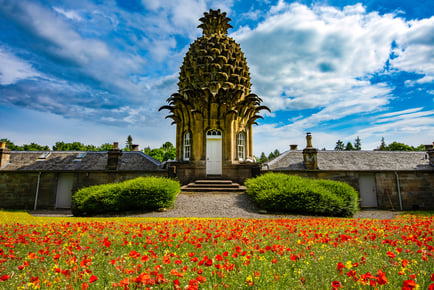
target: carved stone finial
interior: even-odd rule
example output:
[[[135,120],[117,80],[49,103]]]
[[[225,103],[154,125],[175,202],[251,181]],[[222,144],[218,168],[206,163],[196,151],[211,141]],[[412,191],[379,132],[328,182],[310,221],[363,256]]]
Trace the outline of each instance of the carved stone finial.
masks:
[[[199,18],[202,23],[197,27],[203,29],[203,34],[205,35],[218,34],[222,34],[226,35],[228,33],[228,29],[233,27],[229,24],[230,18],[226,17],[226,12],[221,13],[220,9],[214,10],[210,9],[208,14],[208,12],[204,12],[205,17]]]

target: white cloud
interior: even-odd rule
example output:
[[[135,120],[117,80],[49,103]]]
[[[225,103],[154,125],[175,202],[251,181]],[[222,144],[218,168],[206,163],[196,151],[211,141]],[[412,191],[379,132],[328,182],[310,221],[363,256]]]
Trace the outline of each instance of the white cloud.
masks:
[[[69,19],[77,21],[81,21],[83,20],[81,16],[79,15],[77,11],[69,10],[67,11],[61,8],[57,7],[53,7],[53,8],[55,11]]]
[[[397,57],[391,60],[391,64],[394,68],[405,71],[418,73],[426,75],[423,79],[416,81],[420,83],[427,82],[432,82],[434,75],[434,15],[431,18],[427,19],[409,21],[406,27],[401,32],[396,40],[396,48],[393,50]]]
[[[42,75],[38,71],[34,69],[32,65],[10,53],[6,50],[0,47],[0,85],[8,85],[13,84],[21,80],[30,79],[34,79]]]

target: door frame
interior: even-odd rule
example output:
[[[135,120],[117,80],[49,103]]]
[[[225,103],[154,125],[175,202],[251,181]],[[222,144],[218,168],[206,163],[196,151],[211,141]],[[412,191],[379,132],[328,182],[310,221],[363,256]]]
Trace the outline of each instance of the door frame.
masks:
[[[211,129],[206,132],[206,175],[222,175],[222,133],[220,130],[216,129]],[[211,142],[215,142],[214,145],[217,144],[216,148],[217,148],[219,152],[214,156],[212,157],[218,157],[214,159],[211,158],[209,150],[210,148]],[[211,166],[210,162],[217,162],[217,166]]]
[[[373,174],[364,174],[359,176],[359,181],[360,203],[360,207],[371,208],[377,208],[378,206],[377,194],[376,189],[376,184],[375,175]]]

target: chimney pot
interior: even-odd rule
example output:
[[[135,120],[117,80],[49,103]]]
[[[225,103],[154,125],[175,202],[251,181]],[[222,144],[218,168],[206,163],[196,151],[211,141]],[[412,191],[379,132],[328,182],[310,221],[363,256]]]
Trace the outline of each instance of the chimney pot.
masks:
[[[132,151],[139,151],[139,145],[137,144],[132,144]]]
[[[113,149],[118,149],[118,142],[113,142]]]
[[[290,150],[298,150],[298,145],[296,144],[291,144],[290,146]]]
[[[6,147],[6,143],[7,142],[3,141],[1,142],[0,143],[0,149],[5,149]]]

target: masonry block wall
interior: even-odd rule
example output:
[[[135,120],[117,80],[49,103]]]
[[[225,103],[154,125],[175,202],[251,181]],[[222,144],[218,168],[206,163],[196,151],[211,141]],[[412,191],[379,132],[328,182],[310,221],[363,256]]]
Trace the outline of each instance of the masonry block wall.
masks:
[[[2,171],[0,174],[0,209],[20,209],[31,210],[34,208],[36,193],[38,186],[38,176],[40,176],[37,205],[37,209],[54,209],[56,205],[56,197],[59,174],[69,172],[63,172],[59,173],[55,172],[14,172]],[[94,185],[120,182],[141,176],[154,176],[167,177],[167,171],[133,171],[129,172],[109,171],[104,172],[71,172],[74,176],[73,193],[81,188]]]

